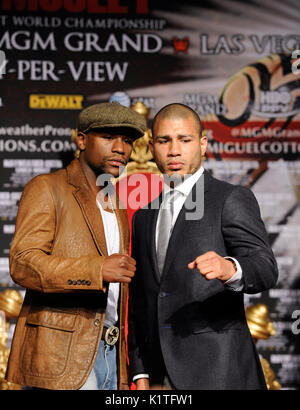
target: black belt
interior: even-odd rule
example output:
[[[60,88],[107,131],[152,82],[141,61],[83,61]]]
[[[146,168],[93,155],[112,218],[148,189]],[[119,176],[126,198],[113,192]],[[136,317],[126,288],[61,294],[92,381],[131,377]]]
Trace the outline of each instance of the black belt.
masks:
[[[119,337],[119,328],[115,326],[110,326],[112,327],[103,327],[103,329],[101,339],[105,341],[108,345],[112,346],[118,341]]]

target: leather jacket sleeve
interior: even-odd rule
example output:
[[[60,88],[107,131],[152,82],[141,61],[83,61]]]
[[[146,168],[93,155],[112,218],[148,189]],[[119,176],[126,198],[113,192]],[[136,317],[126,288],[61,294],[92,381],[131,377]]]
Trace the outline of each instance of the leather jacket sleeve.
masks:
[[[53,198],[52,187],[44,176],[38,176],[29,182],[25,187],[20,201],[16,224],[16,229],[10,252],[10,270],[13,280],[23,287],[42,292],[72,292],[80,290],[104,290],[103,285],[101,270],[105,257],[93,254],[80,256],[81,252],[80,245],[85,238],[74,238],[74,243],[69,246],[78,247],[73,253],[72,257],[68,257],[68,250],[56,245],[56,234],[59,215],[59,208]],[[74,252],[77,252],[78,256],[74,257]]]

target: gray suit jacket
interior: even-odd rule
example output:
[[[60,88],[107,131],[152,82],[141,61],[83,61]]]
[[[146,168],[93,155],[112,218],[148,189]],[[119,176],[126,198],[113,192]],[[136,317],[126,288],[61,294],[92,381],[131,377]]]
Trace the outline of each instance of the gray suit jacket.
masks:
[[[134,215],[132,227],[132,256],[137,260],[137,270],[129,291],[128,344],[131,376],[141,373],[148,373],[152,384],[160,383],[166,371],[176,389],[265,389],[266,387],[258,355],[246,322],[244,310],[243,293],[258,293],[275,286],[278,275],[276,261],[269,245],[266,230],[260,215],[259,207],[252,191],[245,187],[233,185],[213,178],[206,170],[192,189],[191,195],[195,195],[198,184],[204,181],[204,216],[199,220],[187,220],[185,205],[179,214],[170,239],[163,273],[160,278],[157,266],[155,243],[155,232],[158,209],[149,209],[153,204],[138,211]],[[186,266],[198,256],[212,250],[223,256],[231,256],[237,259],[242,268],[244,285],[243,292],[236,292],[229,289],[218,279],[206,280],[197,269],[191,270]]]

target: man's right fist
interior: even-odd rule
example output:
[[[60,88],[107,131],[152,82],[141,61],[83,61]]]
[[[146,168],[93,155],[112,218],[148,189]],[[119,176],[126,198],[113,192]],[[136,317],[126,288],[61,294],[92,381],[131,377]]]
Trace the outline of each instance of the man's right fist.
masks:
[[[127,254],[113,254],[107,257],[106,257],[102,267],[102,271],[103,281],[108,282],[118,282],[129,283],[134,275],[136,268],[136,261]]]

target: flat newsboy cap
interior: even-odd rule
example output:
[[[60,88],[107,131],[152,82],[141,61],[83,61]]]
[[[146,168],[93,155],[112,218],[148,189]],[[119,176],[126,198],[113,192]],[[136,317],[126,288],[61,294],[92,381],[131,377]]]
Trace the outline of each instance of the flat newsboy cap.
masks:
[[[77,130],[86,133],[93,129],[110,128],[114,128],[119,127],[132,129],[133,131],[132,138],[136,139],[144,135],[147,127],[145,118],[132,109],[124,106],[117,102],[113,101],[113,102],[95,104],[86,108],[80,113],[78,117]]]

